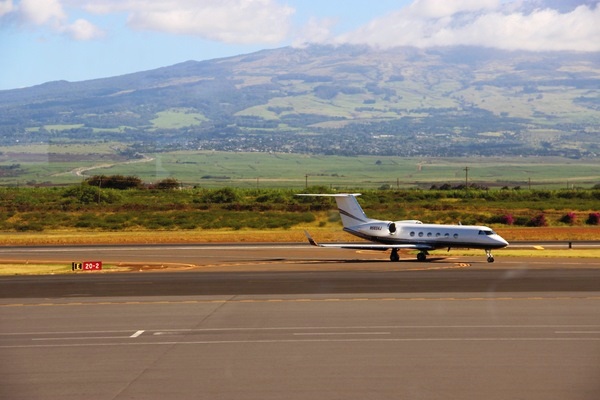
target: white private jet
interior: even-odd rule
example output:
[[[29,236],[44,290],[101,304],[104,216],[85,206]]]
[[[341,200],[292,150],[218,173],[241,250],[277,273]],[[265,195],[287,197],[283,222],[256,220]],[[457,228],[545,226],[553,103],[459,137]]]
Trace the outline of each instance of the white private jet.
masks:
[[[495,262],[491,250],[508,246],[508,242],[488,227],[482,226],[451,225],[439,224],[424,224],[420,221],[416,220],[386,221],[368,218],[355,198],[361,194],[355,194],[301,194],[297,196],[309,196],[334,197],[336,201],[345,231],[361,238],[374,242],[369,244],[352,243],[346,244],[319,244],[305,231],[307,237],[311,245],[322,247],[331,247],[353,249],[365,249],[385,251],[391,249],[390,261],[400,261],[398,249],[411,249],[420,251],[417,255],[417,260],[422,262],[427,260],[428,251],[443,248],[471,248],[484,249],[486,253],[488,262]]]

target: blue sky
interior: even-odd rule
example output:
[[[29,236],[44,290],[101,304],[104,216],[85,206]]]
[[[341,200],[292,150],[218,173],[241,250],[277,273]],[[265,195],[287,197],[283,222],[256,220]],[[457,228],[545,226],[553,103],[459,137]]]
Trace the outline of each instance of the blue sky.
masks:
[[[457,45],[477,45],[512,50],[555,51],[559,50],[600,51],[600,0],[291,0],[0,0],[0,90],[30,86],[56,80],[77,81],[118,75],[166,66],[189,60],[202,60],[248,53],[262,49],[310,43],[341,44],[345,43],[366,44],[382,47],[411,46],[423,47]]]

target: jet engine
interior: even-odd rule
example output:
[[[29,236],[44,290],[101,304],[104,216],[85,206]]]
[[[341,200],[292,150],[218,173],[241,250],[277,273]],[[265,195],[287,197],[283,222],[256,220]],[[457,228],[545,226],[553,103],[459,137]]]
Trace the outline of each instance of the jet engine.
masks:
[[[379,236],[394,235],[397,231],[397,227],[395,222],[386,222],[382,221],[380,222],[363,224],[355,228],[358,232],[370,236]]]
[[[395,234],[397,230],[396,225],[394,222],[390,222],[389,224],[388,222],[388,230],[390,234]]]

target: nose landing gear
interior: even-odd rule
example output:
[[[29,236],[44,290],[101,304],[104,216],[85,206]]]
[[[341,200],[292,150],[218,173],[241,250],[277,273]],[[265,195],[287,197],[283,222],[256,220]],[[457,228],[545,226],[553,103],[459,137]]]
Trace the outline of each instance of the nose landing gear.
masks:
[[[493,263],[495,260],[491,252],[491,250],[487,249],[485,250],[487,257],[487,262],[489,263]]]

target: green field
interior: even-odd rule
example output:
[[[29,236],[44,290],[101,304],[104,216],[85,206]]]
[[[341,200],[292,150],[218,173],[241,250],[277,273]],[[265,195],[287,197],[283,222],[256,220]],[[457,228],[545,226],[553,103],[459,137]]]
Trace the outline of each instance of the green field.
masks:
[[[167,111],[157,112],[157,118],[150,121],[153,124],[154,128],[171,129],[177,129],[183,127],[198,125],[207,120],[204,115],[184,109],[173,109]]]
[[[344,157],[275,153],[257,153],[198,151],[186,151],[146,154],[146,159],[129,160],[118,154],[114,143],[100,143],[96,145],[18,146],[0,148],[0,168],[18,164],[20,169],[0,176],[0,186],[33,186],[41,184],[68,184],[79,183],[87,176],[100,174],[109,175],[136,175],[149,184],[168,177],[176,178],[186,186],[198,186],[211,188],[228,186],[244,188],[300,188],[318,185],[344,190],[356,188],[376,189],[387,186],[391,188],[428,188],[432,185],[464,183],[468,166],[468,181],[493,188],[514,187],[541,189],[589,188],[600,183],[600,163],[598,159],[575,160],[563,158],[424,158],[369,156]]]

